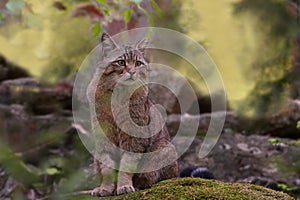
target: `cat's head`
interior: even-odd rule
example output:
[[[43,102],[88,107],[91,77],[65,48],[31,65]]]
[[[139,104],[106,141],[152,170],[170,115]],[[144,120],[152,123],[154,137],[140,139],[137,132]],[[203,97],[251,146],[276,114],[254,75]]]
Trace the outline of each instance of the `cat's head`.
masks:
[[[111,37],[107,33],[103,33],[99,41],[102,43],[102,51],[104,59],[108,60],[108,63],[105,67],[103,74],[103,76],[109,77],[125,85],[130,84],[138,80],[143,81],[147,78],[147,69],[148,63],[145,57],[145,53],[147,42],[146,40],[142,40],[135,45],[129,46],[118,46]]]

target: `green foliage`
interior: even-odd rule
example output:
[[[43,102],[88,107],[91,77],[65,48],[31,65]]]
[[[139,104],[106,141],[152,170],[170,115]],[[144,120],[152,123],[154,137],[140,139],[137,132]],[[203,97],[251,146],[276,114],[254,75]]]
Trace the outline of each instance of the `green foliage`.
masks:
[[[298,121],[297,124],[296,128],[297,126],[297,129],[300,129],[300,121]]]
[[[0,161],[1,181],[1,186],[4,186],[4,181],[9,180],[5,187],[6,190],[11,190],[9,193],[9,198],[16,199],[29,199],[27,198],[19,198],[15,196],[26,196],[30,190],[38,193],[39,197],[44,197],[48,195],[53,195],[54,191],[65,193],[65,192],[88,187],[93,188],[87,182],[87,176],[91,157],[82,143],[75,129],[70,128],[70,119],[55,115],[44,120],[36,119],[30,120],[22,118],[20,122],[18,116],[13,122],[11,116],[4,112],[0,120],[5,121],[8,126],[1,131],[0,152]],[[28,130],[19,129],[19,124],[15,125],[15,123],[28,123]],[[18,135],[14,134],[14,128]],[[4,198],[3,193],[0,198]],[[29,118],[34,117],[30,115]],[[22,128],[26,129],[24,125]],[[8,142],[11,146],[7,145]]]
[[[104,7],[108,7],[108,3],[107,5],[106,0],[97,0],[98,4],[99,2],[100,4],[106,6]]]
[[[269,143],[273,144],[277,144],[281,141],[277,138],[271,138],[267,141],[269,141]]]
[[[300,190],[300,186],[289,186],[285,184],[281,183],[277,185],[278,187],[279,188],[283,191],[293,195],[297,195],[298,194],[299,196]]]
[[[1,45],[0,50],[7,58],[20,65],[26,67],[31,74],[41,76],[47,82],[53,82],[62,79],[70,78],[88,53],[96,45],[96,39],[102,31],[103,26],[111,22],[115,19],[120,20],[119,16],[122,16],[122,20],[127,24],[132,20],[139,20],[136,18],[132,18],[134,12],[141,11],[148,17],[149,24],[153,25],[153,15],[152,11],[145,10],[141,5],[141,1],[133,1],[127,0],[117,1],[95,0],[92,6],[99,11],[99,13],[105,15],[100,18],[89,21],[89,10],[83,17],[75,17],[71,15],[78,7],[80,2],[91,3],[87,0],[66,0],[60,2],[66,9],[58,9],[54,5],[52,0],[45,0],[42,5],[38,0],[32,0],[29,5],[25,0],[9,0],[6,5],[9,12],[1,13],[1,19],[8,24],[1,23],[0,30],[0,40],[4,37],[5,44]],[[150,3],[159,16],[161,11],[154,1]],[[12,38],[18,42],[11,44]],[[14,55],[21,53],[22,51],[22,57]],[[10,22],[19,22],[14,24]],[[21,44],[20,47],[14,47]]]
[[[97,33],[99,33],[99,27],[103,26],[103,23],[110,22],[114,19],[114,15],[117,13],[121,15],[123,17],[123,21],[127,24],[129,23],[132,18],[132,14],[137,11],[132,8],[137,7],[147,18],[148,22],[150,26],[154,26],[153,15],[154,14],[149,11],[148,11],[141,6],[141,0],[125,0],[116,2],[112,1],[101,0],[97,0],[98,5],[98,9],[104,14],[104,21],[100,21],[100,24],[96,23],[94,23],[93,28],[94,37],[98,37]],[[155,15],[156,14],[160,17],[162,17],[162,12],[159,7],[154,0],[148,0],[150,4],[155,11]],[[101,28],[100,27],[100,32],[101,32]],[[138,19],[133,19],[136,20]]]
[[[102,28],[100,22],[96,21],[98,22],[94,22],[92,29],[93,35],[94,37],[98,37],[100,35]]]
[[[277,186],[283,190],[287,190],[288,186],[285,184],[278,184]]]
[[[47,82],[62,79],[70,78],[72,73],[74,73],[88,53],[95,45],[95,41],[91,36],[90,22],[87,17],[73,17],[72,13],[76,8],[79,3],[84,2],[81,0],[67,0],[60,2],[65,7],[65,11],[55,8],[52,0],[45,0],[41,4],[39,0],[31,0],[29,5],[27,0],[19,13],[14,13],[7,11],[3,12],[8,16],[4,23],[1,23],[0,30],[0,53],[4,55],[7,59],[25,68],[34,76],[42,77]]]
[[[111,17],[110,15],[110,11],[112,8],[108,5],[110,4],[107,4],[106,0],[97,0],[97,1],[100,5],[99,10],[101,10],[105,16],[109,18]]]
[[[242,113],[251,115],[249,117],[260,118],[269,117],[280,108],[282,103],[286,100],[288,96],[287,94],[290,88],[290,75],[291,71],[289,71],[290,65],[289,67],[290,62],[284,60],[276,64],[264,66],[261,66],[260,72],[257,74],[256,84],[248,96],[244,104],[241,105],[239,109]],[[246,113],[249,111],[255,111],[252,113]]]
[[[297,18],[290,13],[287,2],[283,0],[267,0],[263,1],[257,0],[242,0],[234,5],[236,15],[245,17],[250,16],[257,32],[256,38],[258,43],[257,52],[254,56],[252,66],[255,72],[253,75],[257,77],[255,86],[249,95],[246,102],[241,106],[240,110],[243,114],[251,110],[250,116],[258,117],[263,117],[268,116],[276,111],[280,105],[282,101],[286,99],[293,83],[292,75],[295,69],[292,62],[291,56],[294,46],[294,39],[299,33],[299,26],[297,23]]]
[[[61,173],[57,168],[53,167],[49,168],[48,168],[45,170],[46,174],[51,175],[49,176],[59,174]]]
[[[5,169],[8,173],[10,175],[17,180],[18,180],[23,183],[24,186],[28,186],[34,182],[38,181],[39,179],[38,175],[33,172],[19,157],[17,157],[11,149],[0,141],[0,162]]]
[[[159,7],[154,0],[149,0],[151,5],[154,9],[159,17],[163,17],[163,13],[161,9]]]
[[[127,9],[126,11],[125,9],[123,16],[124,14],[124,20],[127,24],[130,20],[132,15],[132,10],[131,9]]]
[[[279,39],[283,37],[288,35],[292,37],[297,33],[297,29],[299,29],[297,26],[297,19],[290,12],[288,8],[288,2],[285,0],[266,0],[262,1],[258,0],[242,0],[239,2],[234,4],[234,8],[235,14],[247,13],[251,14],[257,25],[257,29],[264,33],[269,34],[265,39],[269,39],[270,43],[274,39]]]

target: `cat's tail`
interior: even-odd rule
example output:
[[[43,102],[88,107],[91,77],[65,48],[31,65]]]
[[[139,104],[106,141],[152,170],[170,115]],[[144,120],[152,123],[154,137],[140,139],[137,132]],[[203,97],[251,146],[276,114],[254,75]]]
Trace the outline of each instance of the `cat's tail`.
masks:
[[[212,172],[209,171],[208,168],[204,167],[196,166],[191,166],[186,168],[180,172],[180,177],[196,177],[206,179],[215,179],[215,178]]]

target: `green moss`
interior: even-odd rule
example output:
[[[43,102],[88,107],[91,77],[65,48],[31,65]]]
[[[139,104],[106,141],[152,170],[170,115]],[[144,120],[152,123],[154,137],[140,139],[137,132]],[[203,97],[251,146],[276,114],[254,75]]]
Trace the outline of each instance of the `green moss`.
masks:
[[[293,198],[283,192],[279,192],[266,188],[254,185],[242,183],[226,183],[214,180],[207,180],[196,178],[182,178],[178,179],[175,179],[163,181],[157,184],[149,189],[127,194],[125,195],[110,197],[102,198],[100,199],[106,200],[139,200],[143,199],[148,200],[169,199],[184,200],[205,199],[222,200],[220,199],[233,200],[245,200],[249,199],[272,200],[288,200]],[[84,196],[88,199],[98,199],[100,198],[92,198],[89,196]],[[82,195],[80,199],[86,199]]]

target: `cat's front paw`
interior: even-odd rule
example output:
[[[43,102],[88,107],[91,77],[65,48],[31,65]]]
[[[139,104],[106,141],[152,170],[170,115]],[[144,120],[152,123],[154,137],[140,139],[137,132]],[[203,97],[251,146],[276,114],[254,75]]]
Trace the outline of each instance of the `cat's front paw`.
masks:
[[[101,186],[99,187],[98,187],[92,190],[91,195],[93,196],[104,197],[108,196],[112,196],[114,195],[113,191],[114,193],[114,187],[108,186]]]
[[[136,191],[135,190],[135,188],[131,185],[125,185],[117,188],[117,195],[125,194],[128,193]]]

